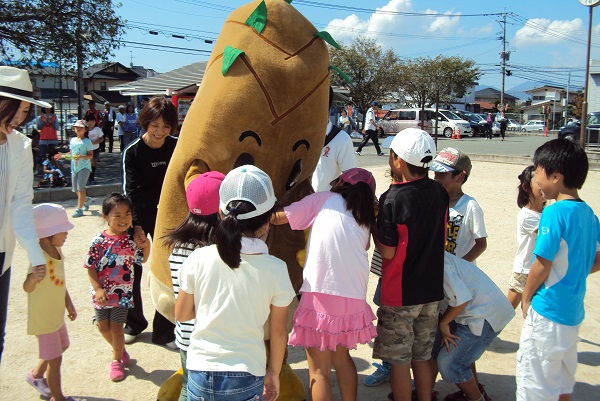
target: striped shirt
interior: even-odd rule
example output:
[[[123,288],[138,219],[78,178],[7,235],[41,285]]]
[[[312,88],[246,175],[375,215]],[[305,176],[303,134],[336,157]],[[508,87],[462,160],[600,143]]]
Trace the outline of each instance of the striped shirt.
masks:
[[[175,299],[177,299],[180,290],[179,277],[179,273],[182,265],[185,260],[195,249],[192,244],[178,244],[173,250],[169,258],[169,262]],[[190,337],[193,330],[194,329],[195,319],[184,322],[176,321],[175,334],[176,339],[175,340],[177,347],[184,351],[187,351],[190,341]]]
[[[9,170],[8,157],[8,141],[0,145],[0,188],[4,189],[0,195],[0,227],[4,226],[4,218],[5,214],[9,212],[6,205],[6,200],[5,191],[8,185]],[[5,244],[0,242],[0,252],[5,252]],[[2,270],[2,266],[0,266],[0,274]]]

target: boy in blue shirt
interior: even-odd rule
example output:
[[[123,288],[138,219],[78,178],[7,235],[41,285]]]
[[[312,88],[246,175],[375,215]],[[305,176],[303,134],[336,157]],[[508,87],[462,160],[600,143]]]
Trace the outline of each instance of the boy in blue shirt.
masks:
[[[584,150],[577,144],[565,139],[557,139],[548,142],[538,148],[534,155],[534,166],[536,170],[533,180],[540,188],[545,199],[556,199],[555,203],[546,207],[542,213],[534,254],[535,258],[523,294],[522,308],[525,319],[522,331],[517,359],[517,401],[534,400],[569,401],[575,382],[574,374],[577,366],[577,344],[580,325],[584,318],[584,298],[586,290],[586,279],[589,274],[600,270],[600,223],[592,210],[577,194],[585,181],[588,169],[588,161]]]

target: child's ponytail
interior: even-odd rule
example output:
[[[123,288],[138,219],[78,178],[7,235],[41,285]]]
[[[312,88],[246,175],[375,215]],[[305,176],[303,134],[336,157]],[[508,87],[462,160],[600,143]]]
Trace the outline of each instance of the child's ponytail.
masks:
[[[219,255],[224,262],[231,268],[235,268],[239,267],[241,260],[241,236],[254,237],[259,229],[269,222],[274,212],[274,208],[258,216],[247,219],[238,219],[238,215],[249,213],[257,209],[251,203],[246,201],[234,200],[229,203],[226,208],[229,213],[222,218],[215,232],[215,241]]]
[[[370,185],[364,182],[358,182],[354,184],[345,183],[340,186],[334,186],[330,191],[341,194],[346,203],[346,207],[352,214],[359,225],[372,229],[375,224],[375,213],[374,208],[375,196]]]
[[[240,254],[241,252],[241,239],[242,233],[239,222],[237,218],[237,211],[233,210],[227,215],[222,217],[221,221],[215,232],[215,241],[220,258],[231,268],[235,268],[239,267],[241,260]]]

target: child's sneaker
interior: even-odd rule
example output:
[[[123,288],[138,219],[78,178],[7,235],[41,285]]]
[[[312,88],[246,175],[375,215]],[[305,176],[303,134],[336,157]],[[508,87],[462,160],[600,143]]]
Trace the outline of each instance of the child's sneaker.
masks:
[[[124,367],[122,362],[118,361],[112,361],[110,365],[110,380],[113,381],[119,381],[123,379],[124,377]]]
[[[88,196],[85,201],[82,209],[85,211],[89,210],[89,206],[92,200],[92,198]]]
[[[130,361],[130,356],[126,350],[125,347],[123,350],[122,357],[121,361],[124,366],[127,366]]]
[[[82,209],[78,208],[76,208],[72,215],[72,217],[81,217],[83,216],[83,212]]]
[[[33,375],[33,370],[27,374],[26,378],[26,382],[35,388],[43,397],[47,398],[51,398],[51,393],[45,378],[35,378]]]
[[[379,385],[390,380],[390,370],[381,364],[377,363],[373,363],[372,365],[377,369],[373,373],[368,376],[364,378],[363,383],[365,386],[372,387]]]

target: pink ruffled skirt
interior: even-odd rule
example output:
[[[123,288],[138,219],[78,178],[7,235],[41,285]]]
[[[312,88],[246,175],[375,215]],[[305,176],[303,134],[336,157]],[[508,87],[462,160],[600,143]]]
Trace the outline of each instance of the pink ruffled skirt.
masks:
[[[323,351],[327,349],[335,351],[338,345],[351,349],[356,349],[358,343],[364,344],[368,343],[377,336],[376,329],[372,322],[377,318],[365,300],[356,299],[320,293],[307,292],[303,293],[298,307],[293,318],[293,328],[288,341],[289,345],[310,348],[315,347]]]

